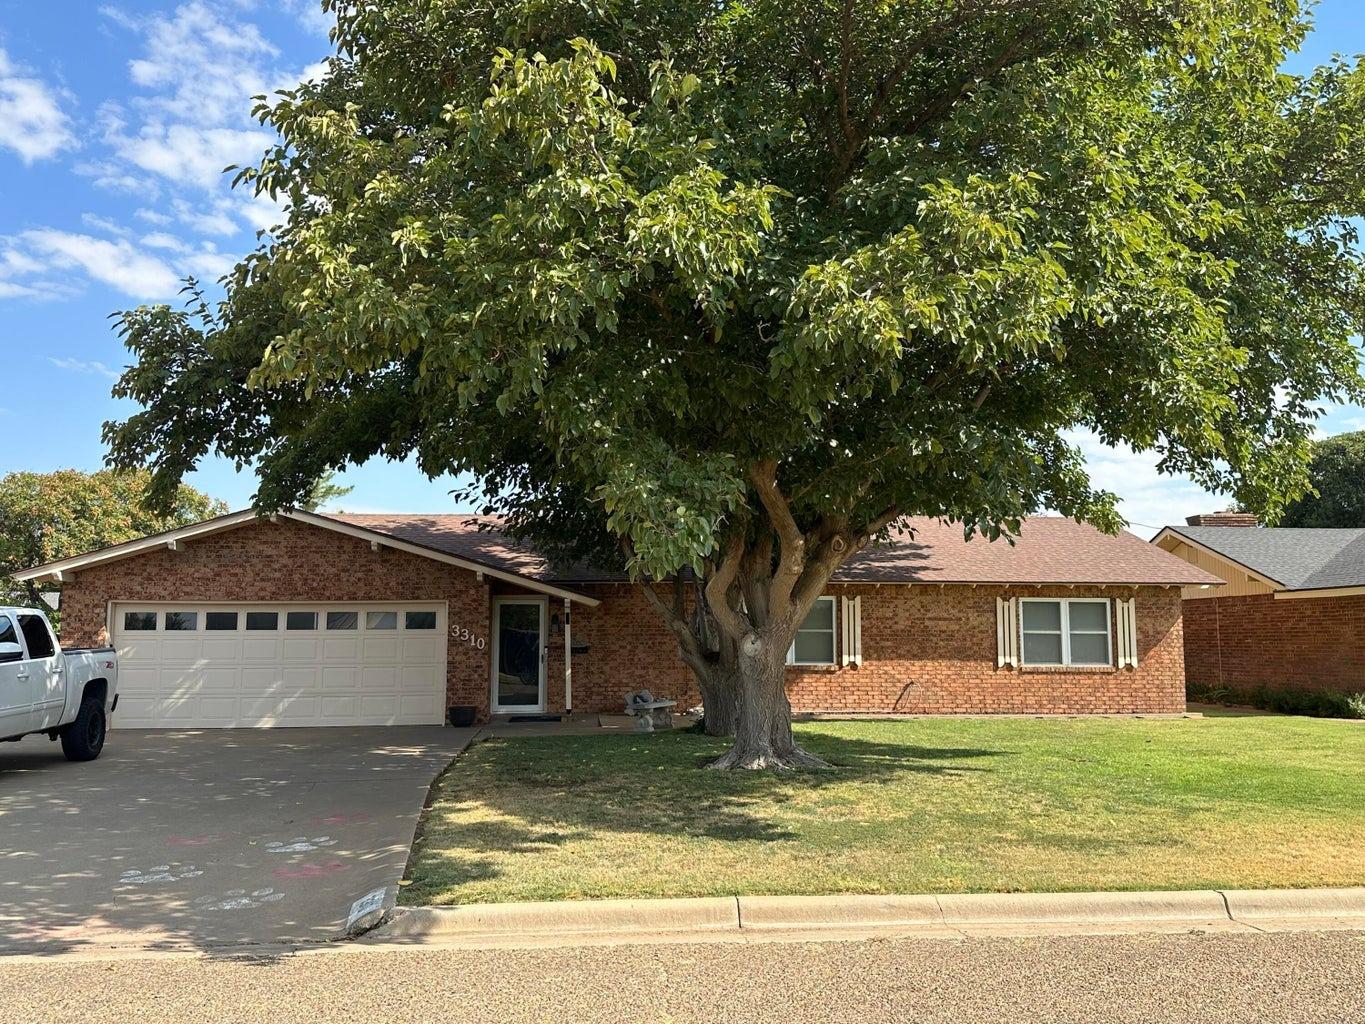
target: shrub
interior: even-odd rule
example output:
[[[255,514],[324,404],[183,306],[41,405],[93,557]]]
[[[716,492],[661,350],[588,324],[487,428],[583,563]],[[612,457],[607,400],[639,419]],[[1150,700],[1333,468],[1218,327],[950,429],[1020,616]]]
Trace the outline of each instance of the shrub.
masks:
[[[1365,692],[1346,693],[1328,690],[1314,690],[1285,685],[1272,686],[1266,685],[1244,687],[1214,686],[1191,683],[1186,686],[1189,699],[1203,702],[1228,705],[1244,705],[1291,715],[1332,718],[1365,719]]]

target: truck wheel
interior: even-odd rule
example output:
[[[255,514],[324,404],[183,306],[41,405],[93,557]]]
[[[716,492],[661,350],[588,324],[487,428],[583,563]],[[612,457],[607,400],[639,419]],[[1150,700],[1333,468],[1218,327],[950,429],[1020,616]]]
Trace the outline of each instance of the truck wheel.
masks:
[[[78,762],[95,760],[100,754],[104,745],[107,728],[106,715],[102,702],[96,698],[87,698],[83,702],[75,720],[63,729],[60,734],[63,751],[68,760]]]

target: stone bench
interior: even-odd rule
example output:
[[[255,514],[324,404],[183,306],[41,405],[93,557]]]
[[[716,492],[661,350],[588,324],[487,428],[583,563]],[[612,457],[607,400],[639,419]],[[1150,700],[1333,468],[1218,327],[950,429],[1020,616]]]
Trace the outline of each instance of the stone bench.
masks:
[[[673,700],[665,700],[655,699],[649,691],[628,692],[625,696],[625,713],[636,718],[638,732],[651,732],[661,729],[667,730],[673,728],[672,711],[677,702]]]

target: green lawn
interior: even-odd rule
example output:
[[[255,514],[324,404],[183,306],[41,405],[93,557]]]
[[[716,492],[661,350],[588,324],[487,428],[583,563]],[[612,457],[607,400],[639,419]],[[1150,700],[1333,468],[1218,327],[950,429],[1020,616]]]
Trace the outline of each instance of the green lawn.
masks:
[[[1230,716],[1180,720],[932,719],[901,722],[816,722],[799,726],[801,741],[840,769],[799,777],[705,771],[701,768],[724,744],[691,733],[490,740],[472,748],[441,778],[419,838],[402,902],[416,904],[640,896],[1336,886],[1365,884],[1365,723],[1298,718]]]

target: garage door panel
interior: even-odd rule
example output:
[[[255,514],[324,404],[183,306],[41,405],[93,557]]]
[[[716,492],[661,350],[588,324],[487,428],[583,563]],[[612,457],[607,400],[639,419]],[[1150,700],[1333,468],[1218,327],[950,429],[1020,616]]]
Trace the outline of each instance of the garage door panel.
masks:
[[[197,637],[191,638],[178,638],[162,640],[159,660],[164,662],[175,663],[193,663],[203,658],[203,640]]]
[[[273,664],[279,662],[281,653],[279,638],[272,636],[249,636],[243,640],[242,651],[242,658],[244,662],[253,663],[266,663]]]
[[[351,637],[343,638],[327,637],[323,642],[323,660],[327,663],[353,663],[360,659],[361,650],[359,639]]]
[[[239,662],[242,658],[243,647],[241,639],[233,637],[210,637],[203,640],[201,646],[201,652],[204,660],[209,661]]]
[[[146,663],[157,663],[160,659],[160,644],[154,639],[140,639],[124,640],[119,648],[120,665],[138,665]]]
[[[380,693],[391,694],[399,691],[399,682],[398,667],[393,665],[384,665],[380,666],[363,666],[361,672],[361,690],[365,693]]]
[[[336,720],[348,720],[358,718],[360,710],[360,699],[358,695],[337,695],[325,694],[321,699],[321,713],[324,718]]]
[[[341,693],[358,692],[361,688],[361,677],[360,668],[353,666],[345,666],[323,665],[322,670],[322,688],[324,692],[337,692]]]
[[[405,637],[401,644],[400,661],[433,664],[439,661],[441,657],[440,646],[441,642],[437,637],[428,636],[419,638],[415,637]]]
[[[282,643],[281,659],[286,663],[301,662],[312,664],[321,660],[321,641],[317,638],[308,638],[286,637]]]
[[[121,727],[159,728],[414,724],[439,724],[443,718],[446,672],[442,610],[429,605],[383,605],[397,614],[374,619],[376,625],[397,620],[400,629],[371,630],[364,614],[348,620],[360,626],[355,632],[325,630],[327,606],[158,606],[139,604],[135,610],[156,610],[158,626],[164,624],[167,609],[198,611],[199,629],[173,632],[115,631],[114,640],[121,658],[120,703],[115,723]],[[408,610],[437,611],[438,630],[416,633],[400,628]],[[286,630],[288,611],[300,608],[317,613],[318,632]],[[204,628],[208,611],[237,611],[240,629],[212,631]],[[265,622],[278,621],[277,631],[244,629],[248,611],[266,611]],[[115,606],[114,625],[123,625],[122,610]],[[355,604],[335,610],[355,612]]]
[[[438,671],[436,666],[422,666],[406,665],[399,670],[400,689],[402,693],[407,694],[419,693],[423,695],[430,695],[435,688]]]
[[[368,663],[389,662],[397,661],[399,657],[399,644],[396,636],[375,636],[365,637],[362,641],[361,660]]]

